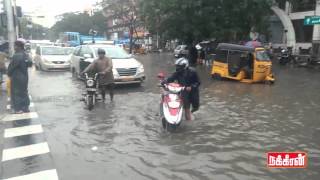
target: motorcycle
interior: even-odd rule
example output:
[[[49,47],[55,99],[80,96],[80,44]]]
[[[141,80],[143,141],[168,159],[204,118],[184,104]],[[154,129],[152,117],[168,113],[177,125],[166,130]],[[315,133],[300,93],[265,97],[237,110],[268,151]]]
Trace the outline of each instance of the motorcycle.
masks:
[[[292,61],[292,57],[288,49],[282,49],[281,52],[280,56],[278,56],[278,60],[280,65],[285,65]]]
[[[89,110],[92,110],[97,101],[98,93],[98,88],[99,86],[97,78],[98,78],[98,73],[93,77],[89,77],[87,73],[84,74],[85,76],[86,91],[83,95],[83,99],[86,105]]]
[[[160,80],[160,87],[162,87],[162,91],[160,103],[160,115],[162,123],[163,128],[167,130],[167,131],[174,130],[181,124],[184,111],[182,96],[182,93],[184,90],[186,88],[177,83],[170,83],[164,84],[162,83],[164,79],[164,74],[159,72],[158,77]]]

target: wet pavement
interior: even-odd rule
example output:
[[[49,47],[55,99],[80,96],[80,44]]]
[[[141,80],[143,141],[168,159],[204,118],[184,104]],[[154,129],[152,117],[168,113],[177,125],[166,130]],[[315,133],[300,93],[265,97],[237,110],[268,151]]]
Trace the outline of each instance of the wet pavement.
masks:
[[[193,122],[184,122],[177,132],[169,133],[162,130],[158,109],[159,97],[156,74],[161,71],[168,73],[173,71],[174,57],[170,54],[153,54],[137,57],[145,66],[147,80],[141,87],[133,85],[116,87],[115,103],[99,103],[92,112],[85,109],[80,99],[83,88],[83,83],[71,77],[71,72],[42,72],[31,70],[30,91],[45,132],[45,136],[51,151],[51,158],[61,180],[69,180],[73,179],[82,180],[121,179],[158,180],[167,179],[182,180],[195,179],[204,180],[208,179],[229,180],[300,180],[305,179],[316,180],[320,179],[320,146],[318,137],[320,137],[320,97],[319,93],[320,85],[320,71],[301,68],[283,67],[275,66],[276,83],[272,86],[261,84],[245,84],[229,81],[218,81],[210,79],[208,67],[197,67],[202,82],[201,91],[201,110],[195,114]],[[304,169],[267,169],[266,153],[270,151],[306,151],[309,156],[308,168]],[[35,165],[16,165],[22,171],[31,172],[44,165],[34,160]]]

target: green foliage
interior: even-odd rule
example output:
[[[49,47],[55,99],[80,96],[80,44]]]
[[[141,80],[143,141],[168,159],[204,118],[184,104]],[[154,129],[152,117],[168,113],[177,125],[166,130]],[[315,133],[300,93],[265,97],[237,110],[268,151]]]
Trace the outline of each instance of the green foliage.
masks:
[[[254,27],[259,33],[267,33],[268,22],[267,19],[270,14],[270,7],[273,1],[267,0],[187,0],[181,1],[179,0],[145,0],[140,2],[141,16],[149,30],[153,33],[157,33],[169,39],[174,39],[176,38],[185,42],[189,43],[195,40],[200,40],[214,38],[226,41],[233,41],[246,39],[249,35],[251,28]]]
[[[29,39],[29,38],[36,39],[46,39],[47,35],[48,35],[48,31],[49,29],[42,26],[38,24],[33,23],[27,19],[25,18],[21,18],[20,21],[20,33],[24,38]],[[32,26],[33,27],[29,27],[27,26],[28,24]]]
[[[107,18],[112,20],[116,20],[117,22],[115,26],[118,27],[125,28],[129,30],[130,38],[130,53],[132,53],[133,44],[135,40],[133,38],[133,34],[136,33],[137,35],[137,29],[140,25],[141,27],[140,18],[138,18],[138,6],[139,0],[103,0],[100,5],[104,8],[104,12],[106,13]],[[112,27],[107,27],[110,28],[114,28]]]
[[[77,14],[73,13],[69,13],[63,14],[60,21],[59,21],[50,29],[51,33],[51,39],[58,38],[59,33],[62,32],[79,32],[82,34],[88,34],[91,28],[92,29],[97,30],[99,35],[103,35],[106,29],[106,25],[105,18],[100,11],[92,16],[91,16],[87,13],[81,13]]]

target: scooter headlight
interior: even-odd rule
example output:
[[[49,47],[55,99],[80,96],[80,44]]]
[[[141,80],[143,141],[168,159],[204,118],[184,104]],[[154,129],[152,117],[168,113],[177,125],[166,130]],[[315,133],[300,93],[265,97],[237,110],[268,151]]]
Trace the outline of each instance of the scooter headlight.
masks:
[[[91,87],[94,86],[94,81],[92,80],[87,80],[86,84],[87,82],[87,86]]]

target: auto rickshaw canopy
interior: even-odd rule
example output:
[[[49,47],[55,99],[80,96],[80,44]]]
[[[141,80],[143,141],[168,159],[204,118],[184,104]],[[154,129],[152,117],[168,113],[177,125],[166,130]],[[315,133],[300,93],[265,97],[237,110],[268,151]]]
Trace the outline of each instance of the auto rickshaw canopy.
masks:
[[[255,50],[255,48],[250,47],[241,45],[231,44],[225,43],[221,43],[219,44],[218,44],[217,48],[218,52],[219,50],[232,51],[239,51],[250,52],[254,52]]]

